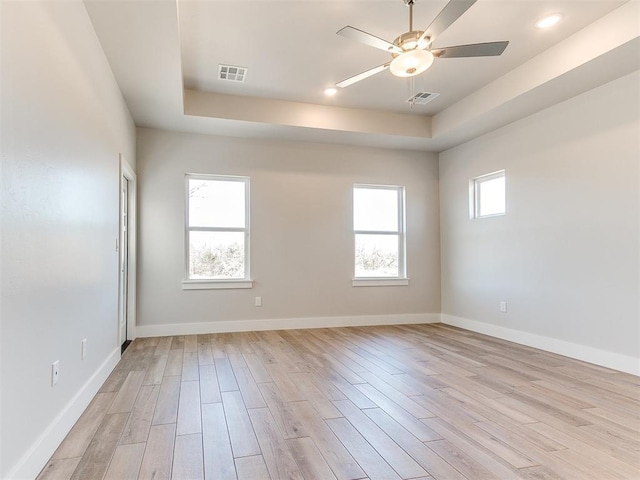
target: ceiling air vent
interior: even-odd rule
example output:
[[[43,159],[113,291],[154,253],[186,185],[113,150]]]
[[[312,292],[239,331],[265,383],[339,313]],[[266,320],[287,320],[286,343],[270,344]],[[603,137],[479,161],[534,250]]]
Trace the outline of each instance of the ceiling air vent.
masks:
[[[415,104],[422,105],[426,104],[437,97],[439,93],[421,92],[414,95],[410,98],[405,101],[415,106]]]
[[[244,82],[246,76],[247,68],[243,67],[227,65],[219,64],[219,79],[222,80],[236,82]]]

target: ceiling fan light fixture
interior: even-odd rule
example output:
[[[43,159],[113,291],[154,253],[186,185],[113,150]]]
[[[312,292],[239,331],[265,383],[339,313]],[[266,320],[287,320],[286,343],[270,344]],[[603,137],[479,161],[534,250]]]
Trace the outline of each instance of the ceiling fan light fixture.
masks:
[[[395,57],[392,61],[389,68],[392,74],[399,77],[411,77],[419,74],[427,70],[433,63],[434,59],[434,55],[429,51],[419,49],[415,49],[403,53]]]

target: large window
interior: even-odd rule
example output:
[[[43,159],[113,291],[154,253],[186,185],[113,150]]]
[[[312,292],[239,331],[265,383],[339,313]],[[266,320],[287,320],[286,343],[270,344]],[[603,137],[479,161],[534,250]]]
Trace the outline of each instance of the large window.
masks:
[[[353,189],[353,209],[355,253],[354,286],[384,284],[390,284],[386,280],[402,279],[406,284],[405,251],[404,188],[396,186],[362,185],[355,185]]]
[[[187,207],[186,212],[186,280],[183,284],[184,288],[239,288],[251,286],[249,276],[249,179],[245,177],[205,175],[187,175],[186,180]]]
[[[469,190],[470,192],[470,218],[477,218],[500,215],[504,215],[506,210],[505,179],[505,171],[501,170],[493,173],[474,178],[470,182]]]

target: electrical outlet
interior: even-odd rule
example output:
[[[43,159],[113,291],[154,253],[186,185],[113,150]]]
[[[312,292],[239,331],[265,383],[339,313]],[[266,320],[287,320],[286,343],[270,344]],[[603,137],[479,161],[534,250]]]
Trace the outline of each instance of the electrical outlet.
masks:
[[[256,297],[255,298],[255,306],[257,307],[261,307],[262,305],[262,298],[258,296]]]
[[[81,358],[83,361],[86,356],[87,352],[87,340],[85,337],[82,341],[81,354]]]
[[[59,376],[59,361],[55,361],[52,365],[51,374],[51,387],[55,386],[58,382]]]
[[[505,313],[507,312],[507,302],[505,301],[500,301],[499,307],[500,311],[500,312]]]

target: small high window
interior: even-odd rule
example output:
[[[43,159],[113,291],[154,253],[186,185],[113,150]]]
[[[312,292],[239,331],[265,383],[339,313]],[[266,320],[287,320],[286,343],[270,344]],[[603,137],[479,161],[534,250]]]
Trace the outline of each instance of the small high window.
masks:
[[[500,215],[504,215],[506,210],[505,179],[505,170],[495,172],[474,178],[470,182],[469,188],[470,194],[470,218],[477,218]]]

